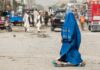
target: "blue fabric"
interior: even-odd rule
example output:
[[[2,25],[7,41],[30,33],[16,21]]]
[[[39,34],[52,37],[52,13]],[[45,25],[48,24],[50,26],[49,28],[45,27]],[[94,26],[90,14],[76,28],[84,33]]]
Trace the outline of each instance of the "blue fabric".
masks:
[[[65,21],[63,25],[61,33],[62,39],[62,47],[60,52],[61,56],[61,57],[66,56],[65,61],[68,62],[72,63],[72,64],[76,65],[82,62],[81,56],[78,50],[79,50],[80,45],[81,41],[81,36],[80,31],[77,24],[76,20],[73,13],[71,12],[73,11],[67,11],[66,15],[65,16]]]
[[[15,17],[10,17],[10,22],[23,22],[23,17],[19,16],[13,16]]]

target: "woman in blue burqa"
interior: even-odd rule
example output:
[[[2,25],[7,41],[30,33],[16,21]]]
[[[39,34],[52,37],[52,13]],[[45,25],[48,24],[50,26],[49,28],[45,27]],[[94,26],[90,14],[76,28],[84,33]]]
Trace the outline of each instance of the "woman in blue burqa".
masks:
[[[68,10],[65,16],[65,21],[62,28],[61,32],[62,40],[62,47],[60,51],[60,54],[61,56],[57,61],[58,64],[64,62],[65,63],[69,63],[76,66],[78,65],[82,65],[83,63],[83,61],[81,57],[81,54],[79,53],[79,49],[81,41],[81,37],[80,30],[79,30],[77,22],[73,13],[71,10]]]

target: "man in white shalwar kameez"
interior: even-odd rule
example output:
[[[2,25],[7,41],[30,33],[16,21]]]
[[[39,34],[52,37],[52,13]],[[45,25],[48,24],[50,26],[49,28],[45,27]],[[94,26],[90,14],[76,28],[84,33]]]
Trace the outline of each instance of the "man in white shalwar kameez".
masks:
[[[33,12],[34,16],[34,23],[37,24],[37,20],[39,13],[37,10],[34,10],[34,14]]]
[[[41,24],[42,26],[41,19],[41,15],[39,14],[37,18],[37,24],[36,22],[37,31],[40,32]]]
[[[30,26],[29,21],[29,16],[28,12],[25,12],[23,19],[24,22],[25,32],[28,31],[29,31]]]

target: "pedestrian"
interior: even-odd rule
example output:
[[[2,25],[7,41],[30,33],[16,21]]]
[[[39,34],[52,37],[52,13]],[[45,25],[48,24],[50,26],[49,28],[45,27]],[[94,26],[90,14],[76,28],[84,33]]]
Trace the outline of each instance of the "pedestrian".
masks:
[[[37,24],[37,20],[39,13],[37,9],[35,9],[33,13],[34,17],[34,24],[36,25]]]
[[[33,22],[31,13],[29,13],[29,18],[28,18],[30,25],[33,25]]]
[[[11,12],[11,17],[14,17],[15,15],[15,11],[13,9]]]
[[[38,32],[42,31],[40,30],[42,25],[42,16],[40,11],[39,14],[37,17],[37,21],[36,25],[37,29],[37,33]]]
[[[84,27],[85,21],[85,17],[86,16],[82,15],[80,17],[80,22],[81,30],[84,31]]]
[[[27,12],[29,11],[25,12],[23,19],[24,22],[25,32],[29,31],[30,26],[29,21],[29,12]]]
[[[7,17],[5,21],[5,27],[8,32],[12,32],[12,27],[10,21],[9,23],[9,18]]]
[[[31,23],[33,27],[34,25],[34,15],[33,10],[30,11],[29,19],[30,25]]]
[[[62,47],[60,51],[60,53],[61,57],[56,61],[55,60],[54,64],[59,65],[64,64],[62,63],[67,63],[65,64],[69,63],[74,66],[80,66],[85,65],[85,64],[82,59],[81,56],[80,52],[79,54],[79,49],[81,41],[81,37],[80,30],[79,30],[77,22],[74,15],[72,11],[67,11],[66,15],[65,16],[65,21],[62,28],[61,32],[62,40]]]
[[[76,8],[74,11],[74,14],[77,21],[79,18],[78,12]]]
[[[45,26],[48,26],[49,16],[47,11],[46,11],[44,16],[44,20]]]

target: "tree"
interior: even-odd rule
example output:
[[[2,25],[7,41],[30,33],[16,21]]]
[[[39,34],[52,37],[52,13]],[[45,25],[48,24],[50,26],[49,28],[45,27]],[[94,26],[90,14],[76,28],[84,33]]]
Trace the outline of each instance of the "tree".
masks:
[[[3,10],[3,3],[4,2],[0,1],[0,10]]]
[[[18,4],[16,0],[13,0],[13,10],[15,10],[15,12],[18,6]]]
[[[11,5],[10,1],[7,1],[6,4],[6,10],[11,10]]]

